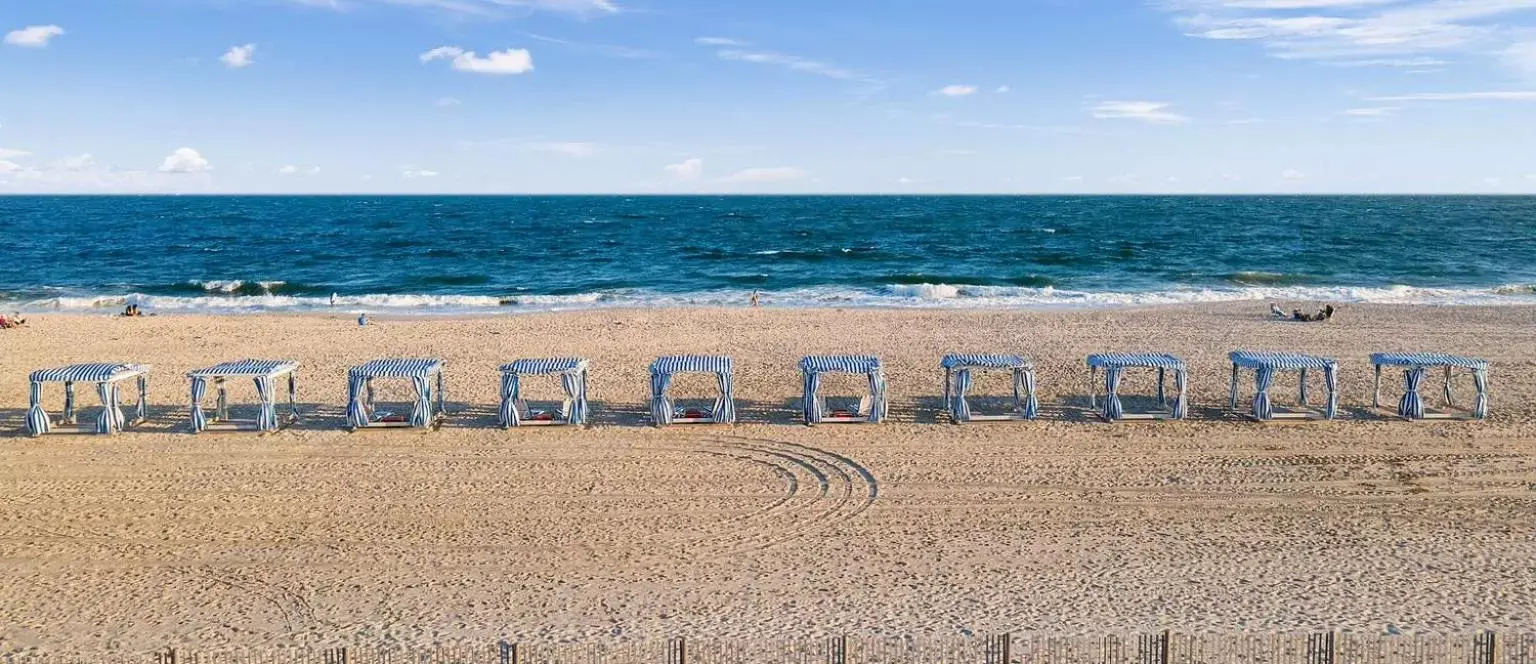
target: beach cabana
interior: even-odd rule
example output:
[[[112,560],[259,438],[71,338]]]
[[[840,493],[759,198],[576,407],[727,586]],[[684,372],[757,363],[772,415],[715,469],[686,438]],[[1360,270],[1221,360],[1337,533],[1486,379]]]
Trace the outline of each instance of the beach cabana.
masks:
[[[888,416],[887,387],[880,360],[873,356],[836,355],[832,356],[807,356],[799,363],[803,376],[803,411],[806,424],[811,425],[822,423],[880,423]],[[829,410],[825,398],[819,393],[823,374],[836,373],[867,376],[869,389],[868,394],[862,397],[854,410]]]
[[[147,382],[150,369],[148,365],[131,364],[91,363],[35,371],[30,376],[29,407],[26,420],[26,431],[34,437],[52,433],[84,433],[113,434],[147,420]],[[78,383],[94,384],[103,409],[92,424],[78,424],[76,409],[76,387]],[[42,392],[45,383],[63,383],[65,399],[61,418],[55,422],[42,406]],[[136,382],[138,397],[131,420],[127,419],[121,408],[121,383],[131,380]]]
[[[346,414],[349,429],[384,427],[428,427],[437,423],[446,415],[443,388],[443,362],[438,359],[379,359],[351,368],[348,373],[348,401]],[[414,391],[413,405],[408,416],[376,410],[374,379],[404,379],[410,381]]]
[[[1172,355],[1143,353],[1139,354],[1114,353],[1089,355],[1086,360],[1090,370],[1090,408],[1099,409],[1096,399],[1097,371],[1103,369],[1106,392],[1103,406],[1100,414],[1105,420],[1113,422],[1128,419],[1150,420],[1173,419],[1184,419],[1187,415],[1187,369],[1183,360]],[[1125,412],[1119,393],[1121,381],[1127,369],[1155,369],[1157,377],[1157,410],[1137,412]],[[1173,373],[1176,395],[1171,405],[1167,398],[1167,379],[1169,371]]]
[[[246,359],[226,363],[187,373],[190,381],[191,424],[194,434],[209,430],[251,430],[269,432],[298,420],[296,401],[296,372],[299,364],[295,361]],[[239,420],[230,418],[226,383],[230,378],[251,379],[255,384],[259,407],[257,417],[252,420]],[[279,380],[286,377],[289,413],[286,418],[278,418],[275,388]],[[211,382],[215,390],[216,396],[213,418],[209,418],[201,406]]]
[[[534,425],[581,425],[587,422],[587,393],[588,361],[580,358],[538,358],[534,359],[520,359],[500,367],[501,377],[501,401],[498,419],[503,428]],[[564,399],[559,413],[533,411],[522,398],[521,387],[522,376],[558,376],[564,393]]]
[[[1032,420],[1038,416],[1039,403],[1035,393],[1036,376],[1032,363],[1027,359],[1018,355],[950,354],[942,359],[941,366],[945,371],[944,404],[952,422]],[[1011,371],[1013,400],[1011,412],[1004,414],[981,414],[974,412],[968,400],[968,394],[974,383],[973,373],[980,371]]]
[[[1404,392],[1397,409],[1398,415],[1406,419],[1454,419],[1467,417],[1464,413],[1449,411],[1456,406],[1451,384],[1457,369],[1470,373],[1477,393],[1470,417],[1484,420],[1488,415],[1487,362],[1483,360],[1437,353],[1378,353],[1370,355],[1375,371],[1375,387],[1372,406],[1380,409],[1381,379],[1383,367],[1398,367],[1404,370]],[[1431,369],[1444,368],[1444,394],[1447,411],[1433,411],[1426,408],[1421,389]]]
[[[686,355],[657,358],[650,367],[651,381],[651,409],[653,421],[657,426],[681,423],[735,423],[736,411],[733,393],[733,366],[731,358],[723,356],[704,356]],[[674,377],[681,373],[708,373],[716,376],[719,391],[712,408],[707,412],[696,409],[687,409],[677,412],[674,399],[668,394]]]
[[[1251,418],[1262,421],[1281,419],[1334,419],[1338,406],[1337,363],[1332,359],[1287,352],[1247,351],[1238,350],[1228,354],[1232,364],[1229,405],[1232,410],[1237,410],[1239,371],[1245,368],[1255,372],[1255,393],[1251,406]],[[1277,371],[1297,371],[1299,375],[1298,386],[1298,407],[1276,409],[1269,395]],[[1322,411],[1309,407],[1306,377],[1309,371],[1322,371],[1327,394]]]

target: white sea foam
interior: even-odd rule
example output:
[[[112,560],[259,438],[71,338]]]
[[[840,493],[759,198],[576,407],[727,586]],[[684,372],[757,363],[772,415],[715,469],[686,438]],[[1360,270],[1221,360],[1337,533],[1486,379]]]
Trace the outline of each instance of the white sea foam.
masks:
[[[1484,289],[1424,288],[1420,287],[1296,286],[1173,289],[1156,291],[1081,291],[1050,288],[938,284],[894,284],[878,288],[818,287],[763,292],[761,301],[769,307],[872,307],[993,309],[1098,308],[1246,301],[1274,301],[1289,306],[1322,302],[1451,305],[1536,305],[1536,285],[1516,284]],[[506,296],[419,294],[338,295],[333,305],[329,297],[305,297],[274,295],[218,295],[185,297],[141,294],[55,297],[37,300],[0,302],[0,308],[39,311],[113,313],[130,303],[146,310],[169,313],[250,313],[271,311],[350,312],[366,311],[417,314],[492,313],[624,307],[675,307],[746,306],[752,291],[734,290],[669,293],[634,289],[561,295],[526,295]],[[209,289],[213,292],[234,293],[236,287]]]

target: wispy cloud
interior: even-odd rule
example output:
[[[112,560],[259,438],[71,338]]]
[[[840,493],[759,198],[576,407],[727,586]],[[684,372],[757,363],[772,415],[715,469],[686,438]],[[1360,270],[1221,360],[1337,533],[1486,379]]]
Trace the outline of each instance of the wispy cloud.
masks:
[[[1398,107],[1392,107],[1367,107],[1346,109],[1342,112],[1344,115],[1361,118],[1379,118],[1391,115],[1402,109]]]
[[[8,32],[4,38],[4,43],[16,46],[35,48],[44,48],[54,38],[65,34],[65,30],[56,25],[39,25],[26,27]]]
[[[453,69],[466,72],[491,75],[517,75],[533,70],[531,54],[526,49],[512,49],[490,52],[486,57],[480,57],[477,53],[454,46],[443,46],[428,51],[418,56],[421,62],[426,63],[442,59],[450,60]]]
[[[972,95],[977,92],[977,88],[971,85],[957,84],[952,84],[936,90],[933,94],[942,96],[959,97]]]
[[[298,4],[321,7],[342,11],[359,5],[378,4],[420,7],[463,16],[497,17],[515,13],[554,12],[583,15],[619,13],[623,8],[612,0],[289,0]]]
[[[598,144],[589,142],[535,142],[528,145],[533,151],[557,154],[575,158],[581,158],[593,156],[601,152],[603,147]]]
[[[731,38],[719,37],[698,37],[694,39],[694,43],[707,46],[724,46],[741,47],[751,45],[747,42]]]
[[[1420,93],[1390,96],[1371,97],[1370,101],[1383,102],[1447,102],[1470,101],[1503,101],[1526,102],[1536,101],[1536,90],[1531,91],[1488,91],[1444,93]]]
[[[534,40],[560,45],[578,52],[593,53],[613,58],[643,60],[660,58],[660,54],[654,51],[624,46],[576,41],[558,38],[532,33],[522,33],[527,37]]]
[[[219,59],[226,67],[233,69],[244,68],[254,64],[254,56],[257,46],[256,44],[247,44],[232,47],[222,55]]]
[[[1090,107],[1091,116],[1098,119],[1119,119],[1140,121],[1151,124],[1168,125],[1187,123],[1191,120],[1187,117],[1170,111],[1171,104],[1162,102],[1140,101],[1102,101]]]
[[[676,164],[671,164],[664,167],[664,171],[676,180],[687,181],[697,181],[702,177],[704,164],[702,160],[698,158],[690,158]]]
[[[1347,66],[1376,66],[1420,69],[1444,64],[1444,54],[1484,54],[1508,47],[1528,32],[1520,22],[1521,16],[1536,10],[1536,0],[1156,0],[1159,5],[1175,13],[1177,23],[1191,36],[1213,40],[1246,41],[1260,44],[1278,58],[1326,62]]]
[[[717,182],[728,184],[752,184],[777,183],[803,180],[809,177],[809,173],[803,169],[792,167],[772,167],[768,168],[747,168],[718,179]]]
[[[877,88],[885,86],[882,81],[854,70],[812,58],[753,47],[750,43],[730,38],[716,37],[698,37],[693,41],[699,45],[719,47],[715,52],[716,57],[724,60],[774,66],[788,70],[822,76],[839,80],[865,82]]]

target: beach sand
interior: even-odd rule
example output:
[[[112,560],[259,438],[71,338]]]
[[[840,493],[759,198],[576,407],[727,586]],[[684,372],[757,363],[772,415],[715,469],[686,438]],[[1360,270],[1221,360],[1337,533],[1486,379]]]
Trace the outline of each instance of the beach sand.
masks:
[[[0,336],[0,652],[450,643],[470,640],[806,636],[832,633],[946,635],[1023,631],[1098,633],[1161,628],[1219,632],[1352,628],[1371,633],[1529,627],[1536,612],[1536,308],[1348,306],[1327,325],[1269,321],[1265,303],[1135,310],[1039,312],[823,310],[623,310],[469,318],[379,319],[360,329],[350,316],[42,316]],[[118,437],[21,437],[29,370],[84,360],[152,363],[151,424]],[[185,434],[186,371],[243,356],[299,359],[303,423],[277,435]],[[1431,349],[1490,359],[1494,416],[1487,422],[1408,423],[1370,413],[1370,351]],[[1311,352],[1339,358],[1344,409],[1340,422],[1262,426],[1225,413],[1228,351],[1240,347]],[[345,367],[389,355],[445,358],[452,422],[440,431],[342,432]],[[1144,350],[1179,353],[1193,368],[1191,421],[1106,425],[1083,413],[1088,352]],[[941,391],[939,357],[952,351],[1025,353],[1038,364],[1042,421],[958,426],[935,422]],[[497,365],[515,358],[575,354],[591,358],[594,428],[496,430]],[[724,353],[735,357],[743,424],[735,427],[646,428],[647,365],[657,354]],[[797,426],[800,356],[828,352],[877,353],[888,367],[894,423]],[[678,391],[704,393],[711,380],[679,379]],[[1280,379],[1274,392],[1280,402],[1295,398],[1292,379]],[[1386,403],[1395,404],[1401,375],[1388,374]],[[1148,378],[1131,376],[1124,390],[1146,394]],[[826,386],[851,392],[860,381],[835,378]],[[554,385],[531,380],[533,393],[555,394]],[[1005,382],[993,376],[978,388],[1001,392]]]

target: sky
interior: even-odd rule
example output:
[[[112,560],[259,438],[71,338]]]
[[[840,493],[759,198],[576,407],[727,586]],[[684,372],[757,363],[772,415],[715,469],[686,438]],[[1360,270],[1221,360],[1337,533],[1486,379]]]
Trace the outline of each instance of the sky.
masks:
[[[0,0],[0,193],[262,193],[1536,193],[1536,0],[670,0]]]

